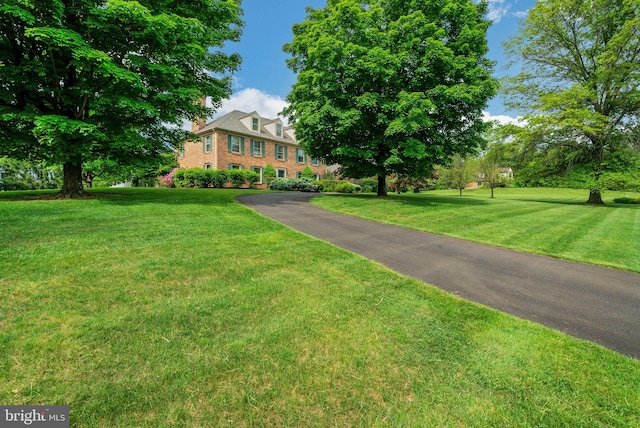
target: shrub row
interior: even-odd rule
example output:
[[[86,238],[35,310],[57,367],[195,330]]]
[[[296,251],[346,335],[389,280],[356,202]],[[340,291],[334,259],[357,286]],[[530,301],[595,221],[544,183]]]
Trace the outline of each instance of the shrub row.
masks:
[[[359,193],[362,189],[360,185],[351,183],[346,181],[343,181],[335,187],[334,191],[340,193]]]
[[[313,180],[309,178],[278,178],[270,182],[269,187],[270,190],[296,191],[307,192],[318,192],[322,190],[322,186],[318,184]]]
[[[253,171],[243,170],[207,170],[200,168],[191,168],[187,169],[179,169],[173,173],[173,182],[176,187],[185,187],[189,188],[196,187],[206,187],[223,188],[227,183],[231,184],[235,187],[240,187],[246,185],[253,187],[260,179],[259,174]]]
[[[623,204],[640,204],[640,198],[625,197],[621,197],[619,198],[615,198],[613,199],[614,203]]]
[[[603,172],[597,185],[592,173],[578,171],[574,171],[566,176],[533,177],[523,178],[521,173],[516,174],[515,184],[519,187],[561,187],[583,189],[588,189],[596,187],[602,190],[619,191],[627,191],[640,192],[640,175],[631,173]]]

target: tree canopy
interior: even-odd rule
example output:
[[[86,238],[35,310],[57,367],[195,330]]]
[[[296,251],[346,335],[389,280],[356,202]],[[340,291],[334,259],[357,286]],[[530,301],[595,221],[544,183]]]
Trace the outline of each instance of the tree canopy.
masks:
[[[239,0],[195,0],[191,1],[141,0],[136,1],[116,0],[101,1],[75,0],[71,2],[59,0],[4,0],[0,6],[0,155],[44,161],[64,166],[63,195],[72,196],[82,193],[82,162],[104,159],[124,164],[156,156],[186,138],[188,134],[182,130],[183,120],[193,120],[211,113],[197,101],[208,95],[215,107],[230,94],[230,80],[223,74],[235,70],[241,61],[238,55],[227,55],[218,50],[227,40],[238,40],[242,27]]]
[[[445,0],[438,2],[422,0],[330,0],[324,9],[308,9],[305,22],[293,26],[293,41],[283,47],[291,56],[287,64],[299,76],[287,99],[291,103],[285,110],[295,129],[297,138],[308,153],[324,159],[328,164],[340,163],[343,175],[355,178],[378,176],[378,195],[386,194],[385,177],[394,173],[411,177],[425,177],[430,175],[434,164],[445,163],[451,155],[473,153],[482,143],[482,134],[486,127],[482,120],[482,110],[496,91],[497,85],[491,74],[493,65],[485,56],[487,52],[486,32],[490,24],[485,18],[486,2],[476,4],[470,0]]]
[[[640,109],[640,0],[540,0],[530,11],[518,34],[506,44],[507,51],[522,64],[522,71],[505,82],[505,92],[510,96],[509,105],[525,113],[526,126],[514,129],[513,135],[525,145],[532,146],[536,151],[549,154],[556,162],[560,160],[566,169],[578,164],[589,169],[591,177],[589,203],[602,204],[600,179],[606,170],[625,168],[631,165],[621,160],[621,155],[635,143]]]

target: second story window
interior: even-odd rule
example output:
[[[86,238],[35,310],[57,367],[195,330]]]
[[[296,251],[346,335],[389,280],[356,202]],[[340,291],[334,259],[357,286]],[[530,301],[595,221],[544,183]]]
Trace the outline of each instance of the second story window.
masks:
[[[185,145],[186,144],[182,143],[179,148],[179,158],[181,158],[181,159],[185,157]]]
[[[286,161],[287,159],[287,147],[285,146],[280,145],[276,144],[275,147],[275,159],[277,160],[281,160]]]
[[[296,149],[296,161],[299,163],[305,163],[305,155],[303,150],[301,149]]]
[[[262,141],[257,141],[252,139],[251,142],[251,155],[257,157],[264,157],[264,153],[265,153],[264,147],[265,143]]]
[[[235,153],[244,154],[244,139],[245,138],[236,136],[230,135],[229,134],[228,143],[228,151],[232,153]]]
[[[212,150],[212,135],[207,135],[209,136],[204,137],[204,148],[205,152],[211,152]]]

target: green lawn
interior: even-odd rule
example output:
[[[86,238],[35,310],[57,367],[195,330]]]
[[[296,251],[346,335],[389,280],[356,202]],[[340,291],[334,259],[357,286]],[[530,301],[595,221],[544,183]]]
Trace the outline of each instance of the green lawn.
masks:
[[[640,197],[638,193],[605,192],[604,198],[606,206],[588,206],[584,204],[588,196],[588,191],[567,189],[507,189],[495,189],[496,199],[490,199],[488,190],[465,191],[461,198],[456,191],[439,191],[414,194],[391,195],[387,199],[364,195],[327,195],[312,201],[323,208],[380,222],[398,225],[443,235],[539,254],[633,271],[640,272],[640,205],[613,204],[613,198],[626,195]]]
[[[640,363],[600,347],[456,298],[340,249],[305,236],[258,215],[232,200],[241,191],[198,189],[123,189],[97,192],[94,199],[82,201],[13,200],[22,194],[0,193],[0,404],[70,404],[73,427],[250,426],[324,427],[329,426],[573,427],[640,426]],[[424,205],[420,198],[405,198],[415,211]]]

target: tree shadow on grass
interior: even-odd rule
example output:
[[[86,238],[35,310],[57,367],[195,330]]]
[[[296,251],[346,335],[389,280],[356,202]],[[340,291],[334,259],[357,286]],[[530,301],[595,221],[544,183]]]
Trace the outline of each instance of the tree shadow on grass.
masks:
[[[236,195],[254,193],[256,189],[177,189],[123,188],[114,189],[110,188],[103,188],[99,189],[88,189],[89,198],[59,200],[51,197],[57,191],[31,191],[7,192],[0,194],[0,202],[31,202],[56,203],[77,202],[98,203],[107,205],[130,206],[148,204],[173,205],[196,205],[225,206],[234,204]]]
[[[235,198],[240,195],[261,192],[254,189],[176,189],[167,189],[132,190],[125,192],[104,192],[100,191],[94,193],[100,203],[123,206],[130,205],[152,204],[169,205],[192,205],[223,206],[228,206],[236,204]]]
[[[380,197],[375,195],[343,194],[322,194],[325,196],[340,198],[355,198],[381,201],[385,201],[390,204],[394,203],[403,205],[421,207],[426,207],[442,205],[477,206],[489,205],[491,201],[475,198],[462,196],[436,195],[418,194],[421,196],[405,195],[403,194],[399,195],[395,194],[384,197]]]

